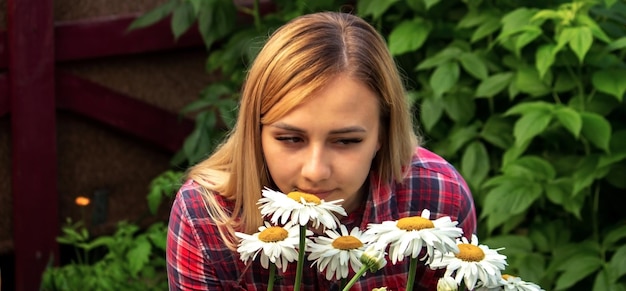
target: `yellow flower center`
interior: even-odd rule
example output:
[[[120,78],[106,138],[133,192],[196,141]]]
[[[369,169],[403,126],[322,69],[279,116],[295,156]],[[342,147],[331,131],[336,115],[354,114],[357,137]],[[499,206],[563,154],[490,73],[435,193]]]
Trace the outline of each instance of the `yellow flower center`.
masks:
[[[332,241],[332,246],[336,249],[344,250],[348,250],[357,249],[363,246],[363,243],[358,239],[352,236],[342,236]]]
[[[288,237],[288,233],[284,228],[276,226],[272,226],[264,230],[259,233],[259,240],[263,241],[264,242],[276,242],[281,241],[287,238]]]
[[[298,202],[301,202],[301,198],[302,198],[306,201],[304,202],[312,203],[318,205],[322,202],[321,201],[316,195],[300,192],[298,191],[294,191],[287,194],[288,197]]]
[[[458,244],[459,252],[456,256],[458,258],[464,261],[471,262],[478,262],[484,259],[485,255],[482,249],[477,246],[470,244]]]
[[[508,274],[502,274],[502,278],[505,280],[508,280],[510,278],[514,278],[516,277]]]
[[[408,217],[399,219],[397,223],[397,228],[409,231],[426,229],[430,228],[434,228],[434,226],[433,222],[428,219],[418,216],[414,216],[412,217]]]

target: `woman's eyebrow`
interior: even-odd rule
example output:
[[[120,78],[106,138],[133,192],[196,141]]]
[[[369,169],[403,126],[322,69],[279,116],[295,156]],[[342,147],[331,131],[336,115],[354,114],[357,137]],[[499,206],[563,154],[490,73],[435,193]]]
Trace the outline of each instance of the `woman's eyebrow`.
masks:
[[[364,127],[360,126],[349,126],[347,127],[335,129],[330,131],[330,134],[341,134],[350,133],[361,132],[365,132],[367,131]],[[305,130],[292,125],[287,124],[282,122],[278,122],[271,125],[270,126],[285,130],[301,133],[305,133],[306,131]]]

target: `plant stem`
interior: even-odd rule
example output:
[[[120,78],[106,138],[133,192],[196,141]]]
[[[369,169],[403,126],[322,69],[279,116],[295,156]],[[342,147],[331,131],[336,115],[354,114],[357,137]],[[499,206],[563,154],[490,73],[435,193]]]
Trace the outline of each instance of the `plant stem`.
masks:
[[[267,291],[272,291],[273,289],[275,278],[276,269],[276,265],[274,264],[270,264],[270,271],[268,285]]]
[[[352,278],[343,288],[342,290],[344,291],[348,291],[365,272],[367,271],[368,267],[367,265],[363,264],[360,269]]]
[[[301,290],[301,286],[300,288],[301,283],[303,268],[304,261],[305,245],[306,230],[306,225],[301,225],[300,228],[299,239],[300,237],[299,244],[298,256],[297,265],[296,276],[295,280],[294,289],[296,291]]]
[[[410,263],[408,276],[406,290],[413,290],[414,280],[415,282],[415,276],[417,268],[417,257],[414,258],[412,257],[411,256]]]

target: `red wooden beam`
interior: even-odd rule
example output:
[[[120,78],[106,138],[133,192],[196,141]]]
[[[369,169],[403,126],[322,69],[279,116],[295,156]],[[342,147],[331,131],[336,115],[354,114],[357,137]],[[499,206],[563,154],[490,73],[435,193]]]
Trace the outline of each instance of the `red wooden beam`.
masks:
[[[13,236],[15,255],[15,279],[16,290],[38,290],[41,282],[41,276],[51,257],[58,261],[59,251],[56,241],[59,227],[58,211],[56,139],[56,125],[54,87],[54,47],[53,0],[7,0],[7,33],[9,93],[10,99],[11,123],[13,222]]]
[[[170,16],[151,26],[134,30],[128,31],[129,25],[136,19],[137,15],[127,15],[108,18],[57,23],[55,32],[56,36],[56,57],[57,61],[84,59],[115,55],[123,55],[155,51],[160,51],[178,48],[203,46],[203,41],[195,25],[178,39],[174,39],[170,26]]]
[[[170,27],[170,16],[163,20],[151,26],[130,31],[126,30],[137,15],[126,15],[105,18],[63,22],[59,22],[54,25],[56,60],[63,61],[87,59],[107,56],[120,55],[169,50],[190,47],[197,47],[205,45],[196,26],[193,26],[184,34],[179,39],[175,40]],[[0,68],[6,68],[8,59],[7,51],[0,49]],[[6,32],[0,30],[0,48],[7,46]]]
[[[185,139],[191,132],[194,126],[194,122],[176,114],[117,92],[92,82],[61,71],[56,72],[57,81],[56,85],[57,91],[57,108],[68,110],[96,120],[139,138],[152,143],[170,152],[176,152],[181,148]]]
[[[8,86],[8,82],[6,74],[0,74],[0,118],[9,112],[9,103]]]

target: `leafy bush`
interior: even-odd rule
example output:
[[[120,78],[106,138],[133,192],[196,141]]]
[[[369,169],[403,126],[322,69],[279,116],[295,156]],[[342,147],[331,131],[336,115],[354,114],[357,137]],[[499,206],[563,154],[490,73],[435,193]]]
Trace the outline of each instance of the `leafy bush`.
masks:
[[[76,253],[71,263],[59,267],[49,266],[44,272],[42,280],[41,290],[51,291],[80,290],[168,290],[165,266],[165,254],[167,230],[167,225],[163,222],[158,222],[151,225],[146,229],[141,229],[137,224],[124,221],[119,222],[114,234],[100,236],[96,238],[91,238],[83,221],[73,222],[68,219],[67,223],[62,229],[62,235],[57,238],[58,242],[73,249]],[[172,197],[178,187],[182,172],[166,171],[152,181],[150,186],[151,190],[147,197],[150,212],[155,215],[162,201]]]
[[[626,106],[624,100],[626,89],[626,2],[614,0],[596,1],[520,1],[362,0],[356,2],[355,12],[375,25],[387,39],[391,51],[404,73],[425,145],[449,160],[459,169],[472,189],[477,206],[481,241],[492,247],[504,247],[509,264],[507,272],[541,284],[546,290],[626,290],[626,221],[621,213],[626,185]],[[174,160],[176,164],[192,164],[205,157],[230,124],[246,67],[269,32],[293,17],[315,11],[340,9],[344,1],[273,1],[274,8],[262,13],[257,0],[252,7],[235,5],[231,0],[172,0],[137,20],[132,27],[138,28],[149,25],[171,14],[173,36],[178,37],[197,22],[208,49],[207,71],[221,73],[224,80],[209,85],[183,112],[198,112],[196,128]],[[236,21],[236,11],[251,18],[249,23]]]

